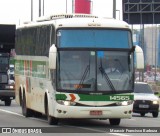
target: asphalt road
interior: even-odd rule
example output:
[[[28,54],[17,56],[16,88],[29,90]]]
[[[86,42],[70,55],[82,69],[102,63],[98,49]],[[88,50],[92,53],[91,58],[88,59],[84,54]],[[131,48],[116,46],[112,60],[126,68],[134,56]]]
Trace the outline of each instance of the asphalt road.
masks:
[[[16,136],[19,135],[16,130],[20,131],[20,133],[27,131],[35,131],[40,133],[41,131],[44,132],[51,132],[46,134],[43,133],[43,136],[47,135],[56,135],[60,136],[65,134],[65,136],[70,136],[75,135],[82,136],[87,134],[87,136],[107,136],[105,135],[114,136],[133,136],[142,135],[140,136],[147,135],[159,135],[160,133],[130,133],[133,128],[133,132],[135,132],[135,129],[138,129],[142,127],[147,131],[150,131],[149,128],[151,128],[151,130],[154,130],[154,127],[159,127],[160,130],[160,114],[158,118],[154,118],[153,119],[152,114],[148,114],[147,113],[145,117],[142,117],[138,114],[133,114],[133,115],[132,119],[122,119],[119,127],[110,126],[109,121],[110,120],[97,120],[93,119],[91,120],[87,119],[87,120],[78,119],[74,120],[72,119],[60,120],[59,125],[55,126],[55,125],[50,126],[47,122],[45,117],[38,118],[32,117],[27,118],[23,117],[21,111],[21,107],[14,102],[16,101],[13,101],[11,106],[4,106],[4,103],[0,101],[0,132],[4,129],[6,131],[4,128],[10,129],[10,127],[15,134],[11,134]],[[113,130],[121,131],[125,130],[125,132],[128,127],[129,127],[128,133],[123,133],[118,132],[113,134]],[[39,134],[33,134],[36,135],[41,135]],[[34,129],[33,130],[34,127],[38,127]],[[6,134],[2,133],[4,134],[2,135],[8,135]],[[138,130],[141,131],[142,129]],[[25,127],[24,129],[22,128]]]

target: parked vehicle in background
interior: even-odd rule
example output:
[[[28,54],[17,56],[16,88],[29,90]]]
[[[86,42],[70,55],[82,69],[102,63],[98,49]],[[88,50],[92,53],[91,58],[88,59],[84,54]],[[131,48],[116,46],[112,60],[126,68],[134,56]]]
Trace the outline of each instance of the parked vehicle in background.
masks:
[[[16,26],[14,25],[9,25],[1,24],[0,27],[0,100],[5,102],[5,106],[10,106],[11,104],[12,99],[14,99],[15,98],[14,85],[15,87],[13,77],[12,77],[11,79],[11,75],[13,76],[13,72],[12,74],[10,67],[10,62],[12,55],[11,53],[15,46],[15,32]]]
[[[133,112],[138,113],[140,113],[141,116],[145,116],[146,113],[152,113],[153,117],[158,117],[159,111],[159,99],[154,93],[151,88],[147,83],[141,82],[137,82],[135,83],[134,94],[134,99]]]
[[[9,71],[9,63],[10,57],[9,53],[0,53],[0,100],[4,101],[5,105],[6,106],[10,106],[11,104],[11,100],[15,98],[14,85],[15,87],[14,83],[14,80],[12,80],[10,79],[10,75],[8,71]]]

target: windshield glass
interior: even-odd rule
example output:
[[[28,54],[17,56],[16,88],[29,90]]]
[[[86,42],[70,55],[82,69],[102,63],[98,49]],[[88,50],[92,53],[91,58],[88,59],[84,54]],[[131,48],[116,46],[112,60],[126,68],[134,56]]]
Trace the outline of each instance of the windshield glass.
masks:
[[[122,30],[106,29],[87,29],[89,30],[83,29],[75,29],[69,30],[71,29],[67,29],[63,30],[58,30],[57,35],[58,38],[57,43],[58,47],[84,47],[91,48],[89,47],[108,48],[131,48],[132,45],[131,40],[131,35],[130,31],[126,30]]]
[[[0,57],[0,72],[6,72],[8,69],[8,65],[9,61],[8,57]]]
[[[67,90],[78,91],[76,90],[83,91],[101,91],[105,92],[110,91],[122,91],[131,90],[132,88],[132,77],[133,71],[132,66],[129,65],[128,60],[128,52],[112,51],[79,51],[73,50],[75,51],[59,51],[58,54],[58,62],[57,71],[58,79],[57,83],[58,89]]]
[[[137,93],[144,93],[153,94],[153,92],[148,84],[144,84],[136,83],[135,84],[134,92]]]

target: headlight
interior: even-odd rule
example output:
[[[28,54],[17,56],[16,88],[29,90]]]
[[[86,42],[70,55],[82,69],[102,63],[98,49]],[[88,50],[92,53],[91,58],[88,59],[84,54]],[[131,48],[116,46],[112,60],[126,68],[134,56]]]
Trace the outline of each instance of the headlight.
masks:
[[[115,103],[119,106],[125,106],[130,105],[134,102],[131,100],[129,101],[124,101]]]
[[[5,89],[14,89],[14,86],[12,85],[9,85],[5,86]]]
[[[154,103],[152,104],[158,104],[160,103],[156,100],[152,102]]]
[[[57,100],[57,104],[58,103],[62,105],[69,106],[73,106],[77,104],[74,102],[62,100]]]

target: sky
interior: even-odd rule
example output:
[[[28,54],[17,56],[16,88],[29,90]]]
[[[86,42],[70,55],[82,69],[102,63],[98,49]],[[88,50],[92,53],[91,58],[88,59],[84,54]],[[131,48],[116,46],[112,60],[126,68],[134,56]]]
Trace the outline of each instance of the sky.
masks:
[[[31,0],[0,0],[0,24],[14,24],[18,25],[24,23],[22,22],[31,21]],[[72,13],[72,0],[49,0],[44,0],[44,13],[45,16],[53,14],[64,13],[66,13],[66,1],[67,1],[67,13]],[[92,7],[93,5],[92,11],[91,9],[92,14],[104,17],[113,17],[113,0],[92,0]],[[35,20],[38,18],[39,14],[39,0],[33,0],[33,20]],[[116,0],[117,2],[116,9],[120,11],[117,11],[116,13],[116,17],[121,20],[122,18],[122,0]],[[43,3],[43,0],[41,0],[42,1]],[[120,14],[120,18],[119,16]]]

